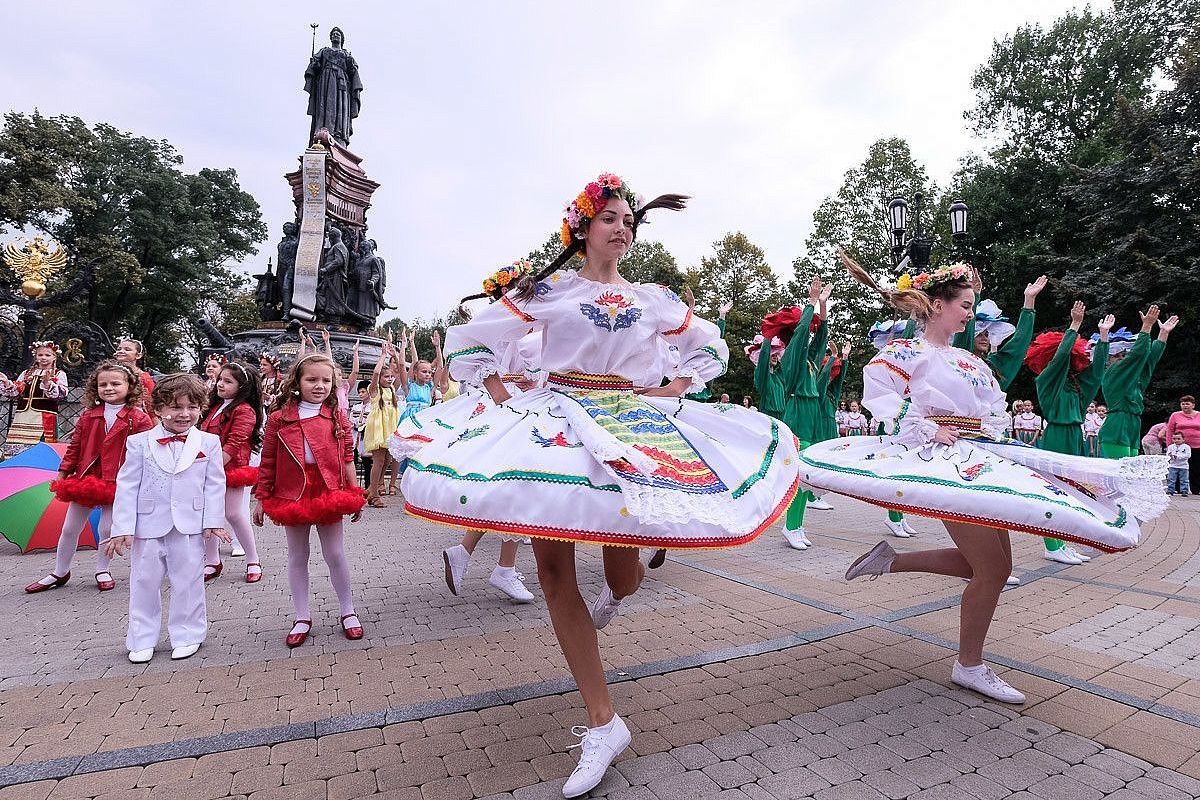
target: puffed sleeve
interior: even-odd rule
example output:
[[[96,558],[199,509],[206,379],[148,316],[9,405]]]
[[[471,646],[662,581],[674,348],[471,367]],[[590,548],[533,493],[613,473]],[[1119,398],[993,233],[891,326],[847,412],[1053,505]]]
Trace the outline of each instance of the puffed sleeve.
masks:
[[[707,383],[723,375],[727,368],[729,353],[727,344],[722,337],[721,331],[715,324],[694,315],[692,309],[667,287],[658,286],[651,289],[652,297],[657,289],[658,333],[668,345],[676,347],[680,356],[678,366],[664,376],[669,380],[680,378],[690,378],[690,384],[685,393],[691,394],[703,391]]]
[[[65,371],[58,370],[52,381],[44,385],[43,391],[48,399],[61,399],[66,397],[68,393],[68,381]]]
[[[444,351],[450,375],[457,381],[478,386],[490,375],[503,373],[503,366],[500,357],[511,343],[515,342],[541,324],[530,310],[536,309],[539,301],[537,295],[527,300],[512,301],[506,296],[482,310],[468,323],[447,328]]]
[[[276,470],[276,463],[279,441],[279,420],[282,412],[277,411],[270,414],[266,423],[257,481],[253,490],[254,496],[260,500],[265,500],[271,497],[274,491],[274,486]]]
[[[899,442],[916,446],[928,443],[936,432],[937,425],[926,419],[924,414],[911,410],[909,392],[912,369],[916,365],[919,354],[911,340],[896,340],[879,351],[863,370],[863,393],[862,404],[871,411],[873,417],[885,424],[885,433],[895,435]]]

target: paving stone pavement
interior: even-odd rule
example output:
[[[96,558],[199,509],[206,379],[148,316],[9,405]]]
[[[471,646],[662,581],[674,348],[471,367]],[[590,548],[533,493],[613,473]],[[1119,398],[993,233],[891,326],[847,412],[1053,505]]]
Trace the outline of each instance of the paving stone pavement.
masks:
[[[1040,540],[1017,535],[1013,546],[1023,585],[1005,592],[989,640],[989,660],[1030,698],[1023,707],[1004,707],[948,685],[962,582],[930,576],[899,576],[847,584],[839,572],[883,533],[878,510],[835,497],[836,511],[809,513],[809,531],[817,546],[804,554],[786,549],[776,529],[737,550],[676,554],[650,577],[600,639],[617,706],[634,733],[633,743],[592,796],[616,798],[986,798],[1200,798],[1200,585],[1179,580],[1200,556],[1200,513],[1180,501],[1147,529],[1143,546],[1066,570],[1040,559]],[[240,582],[241,561],[228,558],[225,575],[208,588],[212,630],[198,657],[179,663],[162,657],[142,668],[123,660],[127,564],[115,566],[120,591],[101,594],[79,577],[57,591],[26,597],[19,588],[42,573],[51,558],[0,551],[0,572],[12,611],[0,638],[0,800],[19,798],[527,798],[556,797],[574,762],[570,727],[586,721],[540,602],[513,606],[485,585],[497,546],[486,539],[472,565],[472,591],[457,599],[444,590],[439,551],[457,535],[387,509],[350,528],[350,556],[366,639],[352,643],[335,634],[336,608],[318,553],[313,553],[315,636],[307,647],[289,652],[281,643],[291,617],[280,534],[269,526],[260,536],[266,578],[256,586]],[[602,585],[596,549],[580,548],[580,583],[589,599]],[[928,520],[913,520],[921,533],[898,550],[946,545],[945,532]],[[522,548],[519,566],[537,591],[529,548]],[[74,575],[89,578],[91,553],[80,553]]]

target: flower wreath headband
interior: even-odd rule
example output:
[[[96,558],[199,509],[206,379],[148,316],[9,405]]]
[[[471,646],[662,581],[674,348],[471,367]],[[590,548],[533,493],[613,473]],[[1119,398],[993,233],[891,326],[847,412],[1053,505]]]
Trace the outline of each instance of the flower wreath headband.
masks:
[[[603,209],[610,198],[619,197],[626,200],[634,214],[634,237],[647,212],[660,208],[682,210],[685,206],[689,196],[678,194],[663,194],[646,203],[629,188],[628,184],[612,173],[602,173],[595,181],[590,182],[564,210],[563,223],[559,236],[565,249],[545,267],[535,274],[528,276],[534,283],[540,281],[564,265],[572,258],[583,251],[585,228]],[[490,296],[487,292],[462,298],[462,303]]]
[[[56,357],[61,356],[62,351],[58,344],[53,341],[47,340],[45,341],[33,341],[29,348],[29,352],[33,353],[42,348],[49,349],[55,353]]]
[[[897,280],[896,289],[900,291],[906,291],[912,289],[927,290],[938,284],[954,280],[969,279],[971,274],[971,266],[963,263],[957,263],[940,267],[931,272],[922,272],[914,276],[905,273]]]
[[[496,299],[500,296],[501,290],[511,285],[526,275],[532,275],[536,273],[536,268],[532,262],[526,259],[517,259],[510,264],[502,267],[487,277],[482,283],[483,292]]]

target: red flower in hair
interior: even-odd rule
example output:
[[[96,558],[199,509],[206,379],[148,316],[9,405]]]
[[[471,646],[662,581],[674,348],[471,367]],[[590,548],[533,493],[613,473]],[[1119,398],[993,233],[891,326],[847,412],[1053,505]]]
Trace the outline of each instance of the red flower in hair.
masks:
[[[779,337],[785,343],[789,342],[797,326],[803,315],[804,308],[799,306],[790,306],[765,316],[762,322],[761,329],[762,335],[767,338]],[[810,333],[816,332],[820,325],[820,319],[814,315],[810,327]]]
[[[1034,340],[1028,350],[1024,362],[1027,367],[1036,375],[1040,374],[1046,367],[1052,359],[1064,337],[1064,333],[1056,331],[1047,331],[1038,335]],[[1070,363],[1070,370],[1076,373],[1081,372],[1090,366],[1091,361],[1085,340],[1077,338],[1071,350]]]

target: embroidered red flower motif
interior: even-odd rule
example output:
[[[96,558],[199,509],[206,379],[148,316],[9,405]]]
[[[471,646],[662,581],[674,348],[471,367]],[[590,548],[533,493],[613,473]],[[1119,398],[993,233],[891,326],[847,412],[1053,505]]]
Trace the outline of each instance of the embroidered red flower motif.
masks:
[[[605,291],[594,303],[600,306],[610,306],[621,309],[628,308],[633,305],[633,302],[625,299],[621,293],[610,291]]]
[[[967,361],[962,359],[958,359],[957,364],[961,370],[970,372],[974,371],[974,367],[971,363]]]

